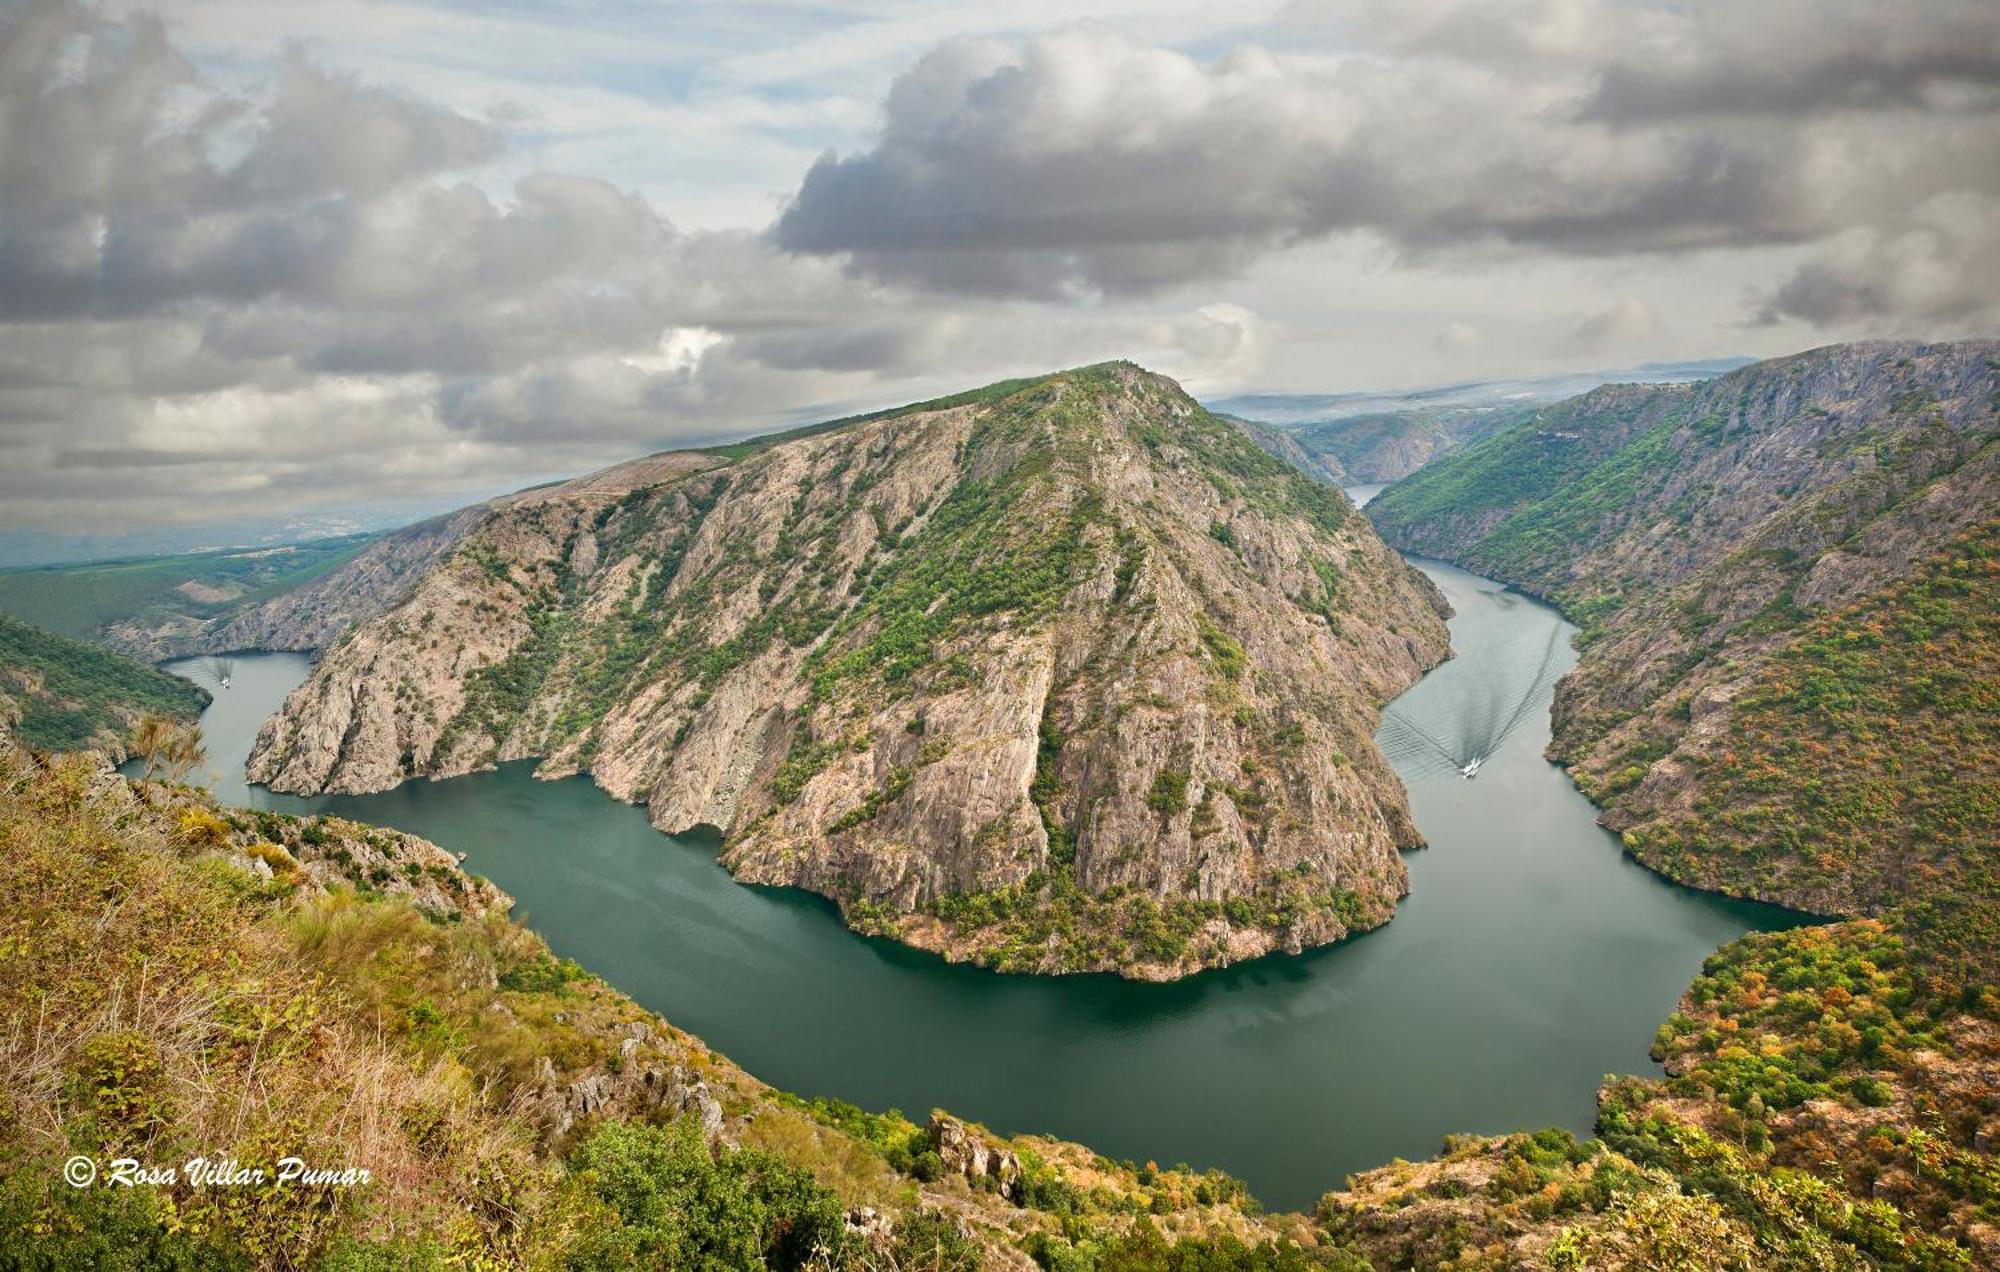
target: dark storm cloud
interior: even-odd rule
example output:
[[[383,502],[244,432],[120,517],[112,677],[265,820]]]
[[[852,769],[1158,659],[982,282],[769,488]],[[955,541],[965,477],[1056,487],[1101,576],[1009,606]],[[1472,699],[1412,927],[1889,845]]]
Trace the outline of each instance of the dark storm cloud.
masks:
[[[1410,258],[1497,245],[1546,254],[1608,255],[1815,243],[1854,229],[1896,234],[1934,198],[2000,195],[1999,6],[1962,3],[1651,7],[1568,0],[1326,5],[1361,54],[1283,57],[1247,48],[1206,63],[1101,30],[1069,30],[1012,45],[980,40],[944,44],[904,75],[888,95],[880,138],[865,151],[815,162],[772,233],[791,252],[837,256],[861,274],[951,292],[1037,295],[1144,292],[1233,272],[1262,253],[1347,231],[1370,231]]]
[[[1991,316],[1995,297],[2000,295],[2000,219],[1990,201],[1967,198],[1935,199],[1917,212],[1909,225],[1895,232],[1859,231],[1837,242],[1819,258],[1806,263],[1769,297],[1760,317],[1767,322],[1789,317],[1824,325],[1844,323],[1869,325],[1914,315],[1970,323]]]

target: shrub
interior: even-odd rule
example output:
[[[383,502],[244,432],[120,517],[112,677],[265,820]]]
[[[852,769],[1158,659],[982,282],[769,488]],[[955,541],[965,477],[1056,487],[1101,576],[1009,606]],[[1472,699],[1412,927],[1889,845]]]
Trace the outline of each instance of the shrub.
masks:
[[[925,1208],[909,1211],[895,1225],[892,1250],[898,1272],[979,1272],[984,1262],[980,1249],[954,1218],[937,1210]]]
[[[838,1200],[807,1173],[757,1149],[712,1152],[694,1124],[684,1121],[669,1129],[613,1122],[600,1125],[570,1154],[571,1182],[601,1212],[566,1253],[569,1267],[632,1267],[800,1269],[830,1263],[836,1266],[854,1250]]]
[[[1164,816],[1172,816],[1186,810],[1189,806],[1187,793],[1189,774],[1186,770],[1164,768],[1157,774],[1147,797],[1148,806]]]

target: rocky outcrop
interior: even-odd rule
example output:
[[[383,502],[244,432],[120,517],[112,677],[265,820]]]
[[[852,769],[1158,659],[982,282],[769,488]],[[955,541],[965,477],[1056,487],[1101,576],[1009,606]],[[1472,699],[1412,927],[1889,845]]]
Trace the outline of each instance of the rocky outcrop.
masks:
[[[1285,426],[1245,422],[1264,449],[1310,473],[1344,485],[1385,483],[1401,480],[1437,459],[1503,428],[1523,414],[1520,406],[1508,405],[1491,407],[1449,408],[1380,412]]]
[[[1307,449],[1295,433],[1281,426],[1219,413],[1216,417],[1226,420],[1240,429],[1254,443],[1268,454],[1310,475],[1335,485],[1348,485],[1350,478],[1338,459],[1329,452],[1316,453]]]
[[[981,1129],[970,1126],[940,1111],[934,1111],[926,1128],[933,1147],[947,1172],[965,1179],[976,1187],[991,1188],[1010,1199],[1017,1199],[1023,1169],[1018,1155],[1000,1143],[994,1142]]]
[[[172,823],[179,843],[191,852],[219,856],[239,870],[263,880],[282,883],[307,896],[322,896],[341,888],[407,901],[433,919],[447,923],[507,914],[513,900],[491,882],[462,871],[458,858],[430,841],[402,831],[366,825],[327,815],[303,817],[260,810],[216,808],[204,794],[183,785],[140,781],[127,785],[100,755],[101,779],[109,797],[136,803]]]
[[[545,777],[584,772],[671,832],[709,823],[725,831],[723,862],[743,880],[806,887],[838,900],[856,927],[1023,971],[1110,969],[1151,977],[1328,941],[1385,920],[1407,885],[1398,850],[1418,842],[1398,783],[1370,740],[1378,707],[1446,653],[1441,600],[1338,495],[1267,456],[1164,379],[1118,363],[971,394],[763,445],[660,456],[505,500],[385,612],[333,649],[257,740],[250,773],[279,791],[368,791],[535,756]]]
[[[316,653],[330,647],[348,628],[382,613],[402,597],[410,585],[488,516],[488,505],[479,505],[404,528],[375,541],[349,561],[316,580],[256,604],[207,618],[184,614],[131,619],[112,625],[104,634],[105,642],[129,655],[152,662],[207,654],[253,650]]]
[[[1546,409],[1474,450],[1431,467],[1372,502],[1368,513],[1393,545],[1466,565],[1554,599],[1585,628],[1582,661],[1557,689],[1552,755],[1566,763],[1640,859],[1684,881],[1827,913],[1872,912],[1964,872],[1972,852],[2000,839],[1973,697],[1945,691],[1947,684],[1989,682],[1997,647],[1981,618],[1991,527],[2000,516],[2000,341],[1929,345],[1880,343],[1838,346],[1754,365],[1700,386],[1613,385]],[[1922,630],[1949,609],[1951,640]],[[1848,654],[1835,654],[1842,625],[1856,625]],[[1856,676],[1861,698],[1850,698],[1840,682]]]
[[[639,1020],[626,1025],[611,1066],[579,1077],[561,1074],[545,1056],[525,1102],[533,1120],[550,1140],[560,1141],[579,1125],[596,1118],[690,1120],[711,1143],[724,1135],[724,1110],[706,1082],[685,1065],[667,1060],[673,1049],[654,1022]]]

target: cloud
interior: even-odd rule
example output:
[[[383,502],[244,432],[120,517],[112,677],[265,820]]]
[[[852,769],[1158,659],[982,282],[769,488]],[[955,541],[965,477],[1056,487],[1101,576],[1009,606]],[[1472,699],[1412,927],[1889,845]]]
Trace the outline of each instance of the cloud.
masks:
[[[1652,306],[1640,299],[1628,299],[1609,310],[1590,316],[1580,323],[1570,336],[1568,346],[1579,351],[1594,353],[1642,344],[1659,335],[1661,324]]]
[[[683,435],[740,432],[909,368],[939,316],[856,283],[828,264],[781,255],[749,231],[681,233],[640,197],[594,178],[533,170],[494,193],[476,181],[504,151],[495,126],[284,51],[268,91],[235,94],[203,78],[175,49],[157,18],[110,21],[76,4],[47,2],[0,21],[0,520],[59,521],[114,500],[123,519],[200,519],[321,501],[503,486],[524,476],[585,469]]]
[[[1945,330],[1979,331],[1995,319],[2000,287],[2000,199],[1954,194],[1940,197],[1915,210],[1907,226],[1888,230],[1862,229],[1839,239],[1826,254],[1802,266],[1765,300],[1760,317],[1766,323],[1792,318],[1820,325],[1855,324],[1883,331],[1915,317]]]
[[[1095,26],[1032,34],[1045,8],[1016,0],[968,19],[943,4],[900,5],[892,19],[808,6],[790,24],[719,3],[645,17],[647,40],[611,30],[619,18],[506,20],[493,43],[464,47],[488,22],[393,0],[274,17],[271,6],[167,3],[164,22],[121,0],[0,5],[0,524],[214,520],[348,501],[466,498],[688,441],[704,442],[1101,358],[1127,355],[1211,389],[1266,375],[1294,387],[1450,373],[1467,353],[1573,360],[1598,343],[1658,344],[1618,303],[1645,295],[1681,339],[1782,349],[1795,322],[1847,331],[1969,330],[1995,321],[2000,144],[1987,6],[1929,0],[1897,27],[1883,3],[1663,6],[1611,0],[1431,0],[1299,7],[1280,31],[1190,0],[1091,0],[1091,11],[1199,56]],[[675,225],[641,189],[742,210],[720,230]],[[1732,324],[1746,291],[1757,329]],[[1007,38],[939,39],[972,28]]]
[[[1455,3],[1343,6],[1345,33],[1367,47],[1344,55],[1283,55],[1247,46],[1206,62],[1099,28],[1072,28],[1014,43],[962,39],[941,44],[895,82],[885,101],[882,132],[866,150],[818,159],[776,225],[773,241],[791,252],[838,257],[860,276],[956,294],[1130,296],[1237,273],[1261,255],[1340,233],[1377,235],[1408,264],[1495,246],[1538,255],[1604,256],[1819,243],[1858,226],[1892,229],[1916,203],[1950,193],[2000,193],[2000,106],[1987,58],[2000,34],[2000,10],[1938,1],[1947,20],[1921,37],[1871,36],[1904,7],[1854,3],[1831,17],[1788,3],[1751,38],[1734,38],[1719,6],[1696,5],[1687,13],[1573,0],[1531,0],[1492,7]],[[1827,95],[1844,75],[1875,86]],[[1772,76],[1790,85],[1775,97],[1756,86]],[[1949,58],[1933,36],[1957,41]]]
[[[1484,336],[1476,325],[1459,319],[1447,323],[1434,338],[1434,347],[1447,355],[1460,356],[1479,352],[1484,346]]]
[[[1400,56],[1431,56],[1512,68],[1585,70],[1592,76],[1576,107],[1583,117],[1638,123],[1674,118],[1776,115],[1946,105],[1969,90],[1976,105],[2000,85],[2000,24],[1986,0],[1767,0],[1754,5],[1708,0],[1653,6],[1605,0],[1301,0],[1286,11],[1294,27],[1329,30],[1374,49]]]

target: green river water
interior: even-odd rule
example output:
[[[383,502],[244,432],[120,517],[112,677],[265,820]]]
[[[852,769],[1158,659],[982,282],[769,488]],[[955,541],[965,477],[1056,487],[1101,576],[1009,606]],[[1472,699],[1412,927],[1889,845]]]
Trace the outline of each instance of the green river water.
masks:
[[[322,810],[409,830],[453,850],[518,899],[517,913],[554,947],[778,1087],[917,1115],[941,1106],[1007,1133],[1041,1132],[1081,1141],[1112,1157],[1226,1168],[1272,1207],[1306,1207],[1351,1171],[1435,1152],[1447,1131],[1497,1132],[1555,1124],[1588,1133],[1597,1083],[1607,1073],[1655,1073],[1646,1047],[1709,952],[1747,930],[1789,924],[1787,912],[1676,888],[1629,861],[1561,770],[1545,762],[1548,688],[1574,661],[1569,626],[1547,607],[1448,565],[1424,564],[1452,602],[1454,657],[1390,706],[1380,738],[1406,781],[1426,848],[1409,855],[1412,893],[1386,928],[1340,945],[1153,986],[1101,976],[1044,979],[996,975],[846,932],[830,904],[803,893],[738,886],[716,863],[714,837],[669,838],[582,779],[538,783],[526,764],[367,797],[288,798],[244,786],[243,761],[258,725],[309,669],[298,655],[243,655],[204,720],[217,792],[227,801],[290,811]],[[1472,757],[1484,760],[1474,781],[1458,773]],[[172,667],[206,681],[200,661]]]

